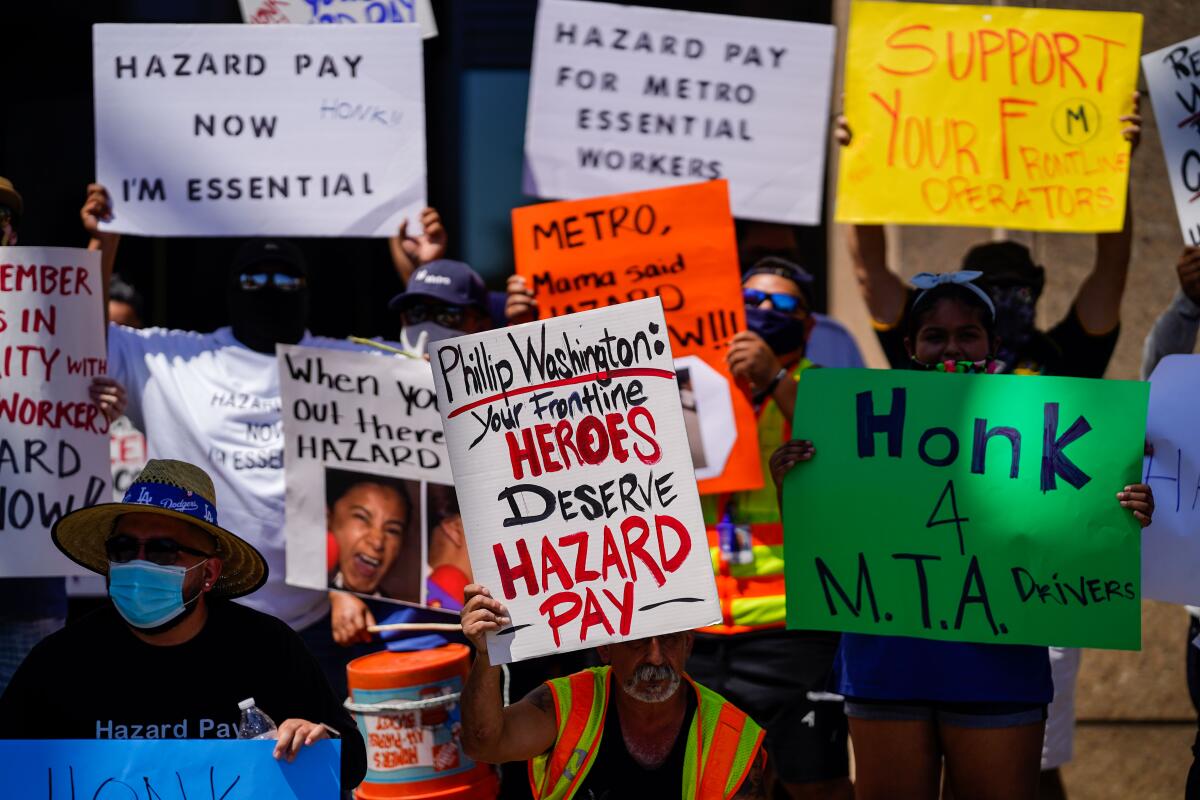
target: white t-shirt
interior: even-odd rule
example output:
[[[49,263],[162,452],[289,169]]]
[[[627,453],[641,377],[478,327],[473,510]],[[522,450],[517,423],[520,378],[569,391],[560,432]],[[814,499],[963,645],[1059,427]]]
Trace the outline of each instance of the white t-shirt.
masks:
[[[318,621],[328,610],[328,593],[289,586],[285,582],[285,493],[281,406],[276,356],[253,351],[236,340],[229,326],[208,334],[155,328],[137,330],[111,323],[108,340],[108,373],[125,384],[129,394],[128,417],[147,437],[147,457],[181,460],[202,467],[214,480],[219,524],[246,540],[263,554],[271,570],[266,585],[240,601],[249,606],[277,617],[298,631]],[[305,334],[300,345],[345,350],[364,349],[350,342]]]

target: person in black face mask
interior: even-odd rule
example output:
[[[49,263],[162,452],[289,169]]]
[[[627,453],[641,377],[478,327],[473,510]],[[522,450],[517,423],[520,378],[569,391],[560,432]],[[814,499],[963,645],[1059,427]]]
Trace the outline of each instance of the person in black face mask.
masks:
[[[702,497],[702,506],[716,558],[717,582],[723,613],[722,623],[697,632],[687,672],[727,697],[766,730],[769,780],[780,785],[771,796],[847,800],[854,794],[848,777],[847,722],[838,702],[810,699],[810,692],[820,697],[827,684],[839,636],[831,633],[786,630],[780,505],[767,460],[774,449],[791,438],[791,423],[800,376],[814,365],[806,356],[808,338],[815,324],[806,292],[813,278],[803,269],[785,259],[770,257],[759,260],[743,274],[742,290],[748,329],[730,339],[727,362],[735,379],[748,385],[755,408],[765,484],[761,489]]]
[[[229,271],[228,296],[230,319],[233,335],[240,342],[256,352],[274,354],[276,344],[296,344],[304,337],[309,315],[308,271],[303,255],[296,246],[286,241],[270,240],[251,240],[242,246],[236,254]]]
[[[129,389],[128,419],[145,433],[149,458],[170,457],[201,466],[211,477],[223,504],[222,513],[265,558],[270,568],[267,583],[242,603],[281,619],[299,633],[340,695],[344,696],[346,652],[333,643],[329,595],[285,584],[283,436],[277,346],[290,344],[334,350],[374,350],[343,340],[315,336],[307,331],[310,296],[307,267],[299,249],[289,242],[256,238],[238,249],[226,277],[231,325],[206,333],[152,327],[138,330],[112,323],[108,330],[108,371]],[[119,236],[101,229],[98,223],[114,213],[107,190],[93,183],[81,211],[82,224],[92,237],[89,248],[101,250],[106,288],[113,269]],[[336,369],[336,357],[325,357],[326,369]]]
[[[784,380],[799,365],[805,354],[806,342],[814,324],[806,291],[812,280],[812,276],[800,267],[782,258],[770,257],[757,261],[743,276],[743,295],[748,330],[736,334],[731,341],[726,360],[734,377],[746,381],[751,388],[754,405],[759,408],[769,399],[778,404],[786,419],[791,420],[796,394],[796,380]]]

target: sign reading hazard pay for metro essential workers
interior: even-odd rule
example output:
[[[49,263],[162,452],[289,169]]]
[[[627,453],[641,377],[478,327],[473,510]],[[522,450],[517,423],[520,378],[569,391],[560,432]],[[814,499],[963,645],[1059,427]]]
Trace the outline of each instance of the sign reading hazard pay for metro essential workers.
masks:
[[[114,216],[104,227],[123,233],[182,236],[236,236],[281,235],[381,237],[392,235],[403,218],[415,219],[426,202],[422,44],[417,25],[110,25],[94,26],[94,76],[97,177],[111,193]]]
[[[512,625],[489,636],[489,657],[496,664],[714,624],[721,616],[664,315],[658,297],[439,342],[430,355],[474,577],[509,609]]]
[[[1118,231],[1123,225],[1131,145],[1123,138],[1121,116],[1131,113],[1136,88],[1142,24],[1141,14],[1050,10],[1005,7],[862,1],[853,3],[847,44],[844,110],[854,138],[841,152],[836,219],[840,222],[991,226],[1048,231]]]
[[[525,141],[525,192],[543,198],[575,199],[727,178],[734,217],[811,225],[821,220],[827,126],[836,33],[833,26],[572,0],[541,0],[536,23]]]

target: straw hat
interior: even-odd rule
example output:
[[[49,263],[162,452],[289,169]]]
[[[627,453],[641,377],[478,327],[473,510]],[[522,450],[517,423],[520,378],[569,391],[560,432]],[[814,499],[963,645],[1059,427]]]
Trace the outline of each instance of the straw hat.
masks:
[[[181,461],[153,459],[147,463],[120,503],[107,503],[77,510],[61,518],[53,527],[51,535],[56,546],[73,561],[101,575],[107,575],[109,564],[104,542],[112,534],[117,518],[130,513],[157,514],[191,523],[211,535],[216,541],[215,555],[223,560],[222,573],[210,592],[216,597],[234,598],[251,593],[263,585],[267,579],[268,567],[263,557],[256,549],[234,534],[218,526],[213,483],[208,474],[198,467]]]
[[[0,203],[10,208],[19,220],[23,213],[23,202],[21,196],[15,189],[11,181],[4,177],[0,176]]]

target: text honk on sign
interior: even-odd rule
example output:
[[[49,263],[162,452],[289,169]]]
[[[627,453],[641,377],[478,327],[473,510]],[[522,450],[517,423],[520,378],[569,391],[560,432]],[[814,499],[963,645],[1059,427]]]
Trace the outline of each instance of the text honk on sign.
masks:
[[[673,362],[661,302],[654,298],[439,342],[430,355],[475,580],[509,608],[511,626],[489,636],[489,656],[494,664],[705,626],[721,618]]]
[[[1123,138],[1121,116],[1131,112],[1136,85],[1142,23],[1140,14],[859,1],[853,5],[846,57],[845,111],[854,138],[841,155],[837,217],[840,222],[969,225],[1057,231],[1110,231],[1122,228],[1129,166],[1129,143]]]

